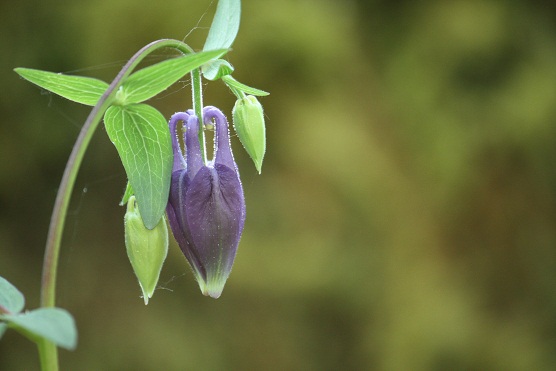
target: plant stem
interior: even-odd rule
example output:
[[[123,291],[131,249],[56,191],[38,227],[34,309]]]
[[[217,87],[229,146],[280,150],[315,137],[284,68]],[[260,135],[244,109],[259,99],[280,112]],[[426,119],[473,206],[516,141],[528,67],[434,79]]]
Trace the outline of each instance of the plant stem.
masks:
[[[55,307],[56,280],[61,241],[68,207],[78,171],[86,150],[95,131],[104,113],[113,102],[118,89],[126,78],[140,62],[143,58],[153,51],[165,47],[169,47],[177,49],[185,54],[193,52],[189,46],[177,40],[164,39],[155,41],[145,46],[134,55],[121,70],[92,110],[84,124],[75,143],[67,163],[57,195],[50,223],[45,250],[41,287],[41,307]],[[57,348],[54,344],[42,338],[38,343],[42,371],[53,371],[58,370]]]
[[[195,114],[199,120],[199,133],[198,135],[203,162],[207,163],[206,143],[204,130],[203,111],[202,88],[202,81],[200,71],[200,69],[196,69],[191,72],[192,91],[193,107]]]

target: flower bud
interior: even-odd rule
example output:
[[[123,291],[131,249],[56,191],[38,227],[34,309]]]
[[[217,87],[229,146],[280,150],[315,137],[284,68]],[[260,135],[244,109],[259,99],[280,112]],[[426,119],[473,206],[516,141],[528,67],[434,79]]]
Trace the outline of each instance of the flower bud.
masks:
[[[137,203],[134,196],[130,196],[127,205],[127,209],[124,220],[125,226],[125,242],[128,257],[130,261],[143,293],[145,304],[148,304],[148,300],[152,297],[158,281],[161,269],[168,252],[168,234],[165,217],[163,216],[157,225],[151,231],[145,227],[137,206]]]
[[[237,100],[232,112],[233,116],[233,122],[235,130],[242,144],[252,159],[260,175],[264,155],[266,150],[266,138],[264,117],[262,105],[260,104],[255,96],[249,95],[245,97]]]
[[[206,164],[203,162],[198,135],[200,128],[199,120],[192,111],[175,113],[168,124],[173,138],[174,162],[168,205],[166,209],[170,226],[174,236],[191,267],[203,294],[216,299],[221,295],[232,268],[245,222],[245,200],[237,166],[234,160],[230,145],[228,123],[221,111],[214,107],[203,108],[204,124],[214,123],[215,133],[214,159]],[[181,132],[177,126],[180,121],[184,122],[186,130],[184,136],[186,157],[183,154],[176,135]]]

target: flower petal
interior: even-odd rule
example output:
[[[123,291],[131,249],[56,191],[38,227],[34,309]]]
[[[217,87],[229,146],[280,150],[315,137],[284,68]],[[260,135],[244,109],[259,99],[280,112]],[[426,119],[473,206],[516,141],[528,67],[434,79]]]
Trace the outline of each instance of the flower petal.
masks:
[[[179,112],[174,114],[171,118],[169,122],[169,128],[172,139],[172,143],[174,159],[173,164],[173,171],[184,169],[186,165],[180,146],[178,142],[178,134],[182,131],[177,129],[182,127],[180,125],[178,128],[178,122],[182,121],[187,122],[189,115],[183,112]]]
[[[205,122],[209,122],[214,119],[215,123],[215,157],[214,162],[215,164],[219,163],[225,165],[230,168],[235,170],[237,173],[237,165],[235,164],[230,144],[228,123],[226,118],[221,111],[214,107],[209,106],[204,108],[204,117]]]
[[[245,214],[245,206],[242,188],[237,173],[228,167],[217,163],[214,168],[210,167],[204,167],[200,169],[187,190],[185,208],[186,218],[189,229],[191,241],[198,257],[206,273],[206,280],[201,288],[204,294],[216,298],[220,296],[233,264],[243,227]]]
[[[172,178],[169,201],[166,208],[169,223],[173,234],[179,246],[192,268],[196,279],[200,282],[206,280],[206,274],[205,269],[199,258],[197,251],[194,247],[189,237],[190,233],[189,228],[186,222],[186,215],[184,206],[186,194],[190,181],[185,170],[181,171],[177,171],[172,174]]]
[[[199,131],[199,119],[195,116],[191,115],[188,119],[186,124],[185,143],[186,149],[186,153],[187,171],[190,178],[194,177],[203,165],[203,161],[201,153],[198,135]]]

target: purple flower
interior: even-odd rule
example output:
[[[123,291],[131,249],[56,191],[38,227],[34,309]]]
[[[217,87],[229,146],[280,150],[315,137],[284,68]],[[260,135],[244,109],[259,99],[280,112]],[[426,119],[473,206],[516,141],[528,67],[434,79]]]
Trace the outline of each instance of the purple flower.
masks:
[[[210,123],[215,120],[214,160],[204,164],[198,139],[199,120],[190,109],[187,113],[177,113],[172,116],[169,125],[173,140],[174,161],[169,200],[167,207],[168,220],[175,238],[192,268],[203,294],[215,298],[220,296],[231,270],[245,221],[245,201],[237,167],[231,151],[227,119],[216,107],[205,107],[203,111],[205,122]],[[185,127],[184,141],[186,156],[183,156],[178,139],[181,132],[178,122],[183,122]]]

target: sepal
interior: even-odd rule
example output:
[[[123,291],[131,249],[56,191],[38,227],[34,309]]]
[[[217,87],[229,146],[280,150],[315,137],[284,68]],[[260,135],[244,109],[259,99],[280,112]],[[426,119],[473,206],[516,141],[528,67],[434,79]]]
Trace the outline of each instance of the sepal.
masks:
[[[234,67],[230,63],[225,60],[221,59],[216,59],[203,65],[201,69],[204,77],[209,80],[213,81],[229,75],[234,71]]]

